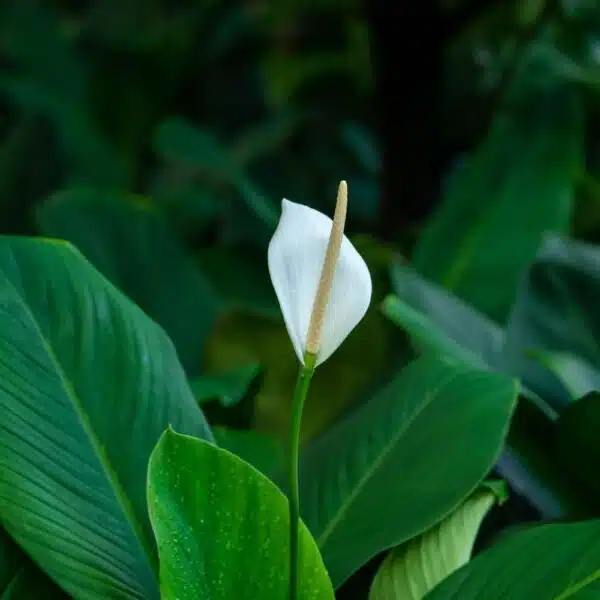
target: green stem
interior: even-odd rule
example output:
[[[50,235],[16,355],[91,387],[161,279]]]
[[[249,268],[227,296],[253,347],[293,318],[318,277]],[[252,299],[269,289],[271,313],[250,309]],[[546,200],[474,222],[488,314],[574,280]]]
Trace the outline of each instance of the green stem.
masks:
[[[316,355],[305,353],[305,364],[300,368],[293,399],[289,443],[289,493],[290,527],[290,585],[289,596],[290,600],[297,600],[299,584],[299,538],[300,520],[298,471],[299,473],[299,456],[301,421],[304,404],[315,367]]]

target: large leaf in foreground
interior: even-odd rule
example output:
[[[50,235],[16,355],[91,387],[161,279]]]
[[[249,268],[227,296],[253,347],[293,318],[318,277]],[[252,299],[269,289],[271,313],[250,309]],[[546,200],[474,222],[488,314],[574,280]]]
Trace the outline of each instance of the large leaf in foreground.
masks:
[[[213,327],[219,308],[219,302],[211,285],[148,201],[129,194],[80,189],[61,192],[54,195],[41,205],[37,212],[37,220],[44,234],[70,241],[85,255],[88,260],[164,328],[174,343],[184,367],[192,375],[201,371],[205,341]]]
[[[145,480],[148,457],[162,432],[171,424],[196,436],[210,436],[207,424],[192,395],[174,349],[164,332],[92,267],[70,244],[25,238],[0,238],[0,520],[8,532],[39,566],[73,596],[88,600],[158,598],[157,557],[145,499]]]
[[[442,583],[427,596],[426,600],[479,600],[483,597],[487,600],[524,600],[541,599],[556,600],[598,598],[600,594],[600,521],[595,520],[576,524],[544,525],[511,535],[494,547],[483,553]]]
[[[148,474],[148,501],[152,523],[159,547],[162,599],[167,600],[282,600],[287,597],[289,586],[289,512],[287,500],[270,480],[240,458],[212,444],[168,430],[161,438],[151,457]],[[301,559],[299,600],[334,600],[334,592],[316,545],[306,528],[302,526],[300,555]]]
[[[428,529],[447,515],[474,489],[492,467],[500,451],[514,406],[517,393],[517,382],[503,375],[481,371],[443,359],[425,356],[407,366],[390,384],[306,449],[301,466],[301,513],[322,551],[328,569],[336,587],[377,552],[397,545]]]
[[[481,523],[496,501],[504,499],[506,491],[501,486],[496,483],[479,489],[452,513],[437,525],[424,533],[390,552],[381,565],[372,583],[369,600],[420,600],[432,589],[453,572],[469,561],[475,540]]]

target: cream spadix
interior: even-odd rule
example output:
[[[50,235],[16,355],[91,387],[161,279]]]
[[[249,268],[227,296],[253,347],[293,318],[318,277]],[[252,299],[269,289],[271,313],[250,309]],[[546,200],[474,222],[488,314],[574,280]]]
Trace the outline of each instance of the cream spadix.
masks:
[[[370,274],[367,265],[352,244],[343,234],[347,198],[346,183],[341,182],[334,220],[312,208],[283,199],[282,214],[277,228],[268,248],[268,264],[271,278],[295,352],[303,365],[306,351],[316,355],[316,365],[323,363],[335,351],[366,313],[371,298],[372,286]]]

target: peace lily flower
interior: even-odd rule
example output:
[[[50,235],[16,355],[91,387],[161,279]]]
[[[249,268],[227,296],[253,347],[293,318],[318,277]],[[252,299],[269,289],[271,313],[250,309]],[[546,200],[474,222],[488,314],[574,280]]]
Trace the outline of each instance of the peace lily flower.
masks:
[[[343,181],[339,185],[338,197],[333,221],[325,215],[312,208],[283,199],[282,204],[282,216],[268,248],[268,264],[271,278],[296,355],[304,366],[306,354],[316,356],[315,367],[329,358],[364,316],[370,303],[372,288],[371,277],[366,263],[343,233],[347,206],[347,184]]]

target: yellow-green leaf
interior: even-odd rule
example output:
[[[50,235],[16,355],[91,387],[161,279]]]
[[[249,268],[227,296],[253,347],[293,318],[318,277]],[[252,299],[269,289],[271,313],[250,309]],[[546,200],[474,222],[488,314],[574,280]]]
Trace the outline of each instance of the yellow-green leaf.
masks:
[[[428,531],[389,553],[377,572],[370,591],[369,600],[420,600],[441,581],[469,561],[476,536],[482,521],[499,497],[497,488],[485,486],[477,491],[444,520]]]

